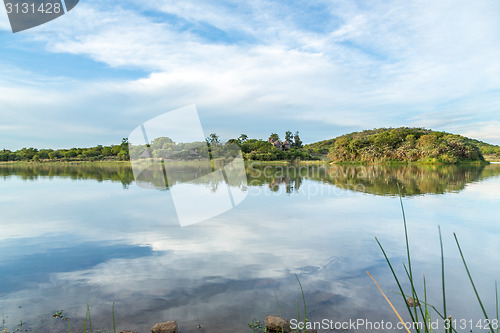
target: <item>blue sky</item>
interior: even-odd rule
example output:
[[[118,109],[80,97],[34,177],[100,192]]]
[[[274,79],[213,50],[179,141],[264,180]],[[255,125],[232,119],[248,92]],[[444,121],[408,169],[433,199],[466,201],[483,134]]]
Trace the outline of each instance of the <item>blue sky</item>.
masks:
[[[271,132],[300,131],[303,142],[313,142],[353,131],[379,127],[416,126],[458,133],[500,145],[500,3],[496,1],[357,1],[353,0],[275,1],[258,0],[242,1],[159,0],[151,3],[140,0],[104,1],[82,0],[71,12],[49,23],[20,33],[12,34],[5,10],[0,9],[0,148],[16,149],[25,146],[60,148],[118,143],[141,123],[162,113],[196,103],[206,134],[216,132],[226,139],[245,133],[251,137],[266,138]]]

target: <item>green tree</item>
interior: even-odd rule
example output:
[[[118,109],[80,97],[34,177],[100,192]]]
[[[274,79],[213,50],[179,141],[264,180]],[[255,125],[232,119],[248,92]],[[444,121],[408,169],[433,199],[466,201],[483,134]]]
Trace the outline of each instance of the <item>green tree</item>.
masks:
[[[111,147],[105,146],[107,147],[103,147],[102,151],[102,155],[106,156],[110,156],[112,155],[112,151]]]
[[[78,154],[76,149],[74,148],[71,149],[64,152],[64,157],[67,158],[72,158],[77,157]]]
[[[220,144],[219,137],[216,133],[211,133],[206,139],[207,143],[211,145],[216,145]]]
[[[126,161],[124,160],[129,160],[130,156],[129,158],[129,151],[127,150],[120,150],[120,151],[117,155],[117,157],[120,159],[118,160]]]
[[[10,155],[12,152],[10,150],[2,149],[4,150],[0,151],[0,161],[9,161]]]
[[[299,136],[299,132],[297,131],[294,136],[294,147],[298,148],[302,148],[302,142]]]
[[[269,138],[270,139],[273,141],[275,141],[279,140],[279,135],[275,133],[272,133]]]
[[[245,134],[241,134],[238,139],[237,139],[240,144],[248,140],[248,136]]]
[[[292,143],[293,137],[293,135],[291,131],[286,131],[285,136],[285,141],[287,141],[291,143]]]
[[[113,145],[115,146],[111,146],[111,154],[115,156],[119,155],[118,154],[122,149],[123,148],[119,145]]]
[[[39,151],[37,155],[38,155],[38,158],[42,160],[47,159],[49,159],[49,153],[53,150],[47,149],[43,149]]]

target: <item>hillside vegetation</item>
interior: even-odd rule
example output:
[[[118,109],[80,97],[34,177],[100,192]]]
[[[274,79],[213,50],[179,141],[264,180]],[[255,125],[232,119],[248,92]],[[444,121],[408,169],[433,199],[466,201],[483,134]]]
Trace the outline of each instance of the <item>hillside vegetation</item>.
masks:
[[[370,163],[413,162],[454,164],[464,162],[484,162],[486,156],[488,160],[500,160],[500,147],[458,135],[419,128],[384,128],[352,133],[307,145],[303,145],[298,132],[287,131],[281,141],[278,134],[272,133],[267,140],[249,138],[244,133],[235,139],[231,139],[224,143],[219,140],[219,136],[213,133],[202,142],[175,142],[167,137],[159,137],[147,144],[129,146],[127,138],[123,138],[122,143],[118,145],[105,146],[99,145],[91,148],[49,149],[24,148],[14,151],[4,149],[0,151],[0,162],[44,162],[57,161],[68,162],[91,161],[128,161],[131,154],[133,159],[138,159],[151,157],[173,160],[191,160],[213,158],[225,158],[237,155],[241,149],[243,158],[248,161],[280,161],[321,160],[345,163],[353,162]]]
[[[336,162],[365,162],[369,163],[406,162],[442,163],[481,162],[485,161],[484,156],[485,152],[500,155],[500,147],[487,144],[477,140],[473,140],[459,135],[419,128],[384,128],[351,133],[332,139],[306,145],[305,149],[315,156],[321,155],[326,159]]]

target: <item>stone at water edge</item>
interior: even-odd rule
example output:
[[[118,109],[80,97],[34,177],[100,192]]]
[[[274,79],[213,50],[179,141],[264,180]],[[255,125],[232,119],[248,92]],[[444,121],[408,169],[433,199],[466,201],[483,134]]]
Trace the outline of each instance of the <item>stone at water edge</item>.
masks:
[[[272,315],[270,315],[266,317],[265,322],[265,326],[268,332],[277,333],[282,333],[280,332],[289,333],[291,332],[290,323],[285,319],[278,316]]]
[[[178,326],[176,322],[174,321],[167,321],[169,322],[159,323],[157,324],[152,327],[151,330],[152,333],[178,333]]]

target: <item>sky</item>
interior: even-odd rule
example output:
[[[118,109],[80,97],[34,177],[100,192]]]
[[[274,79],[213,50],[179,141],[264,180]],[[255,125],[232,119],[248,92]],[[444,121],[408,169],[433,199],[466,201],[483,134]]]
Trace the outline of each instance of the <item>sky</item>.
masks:
[[[0,8],[0,148],[17,149],[22,147],[65,148],[117,144],[142,123],[163,113],[189,105],[196,105],[206,135],[216,131],[224,140],[244,133],[251,137],[266,139],[273,131],[283,136],[286,130],[299,131],[303,142],[308,143],[326,139],[354,131],[382,127],[422,127],[460,134],[500,145],[500,2],[495,0],[467,1],[462,0],[420,1],[316,0],[309,1],[163,0],[148,2],[141,0],[82,0],[73,10],[58,19],[26,31],[12,34],[5,9]]]

